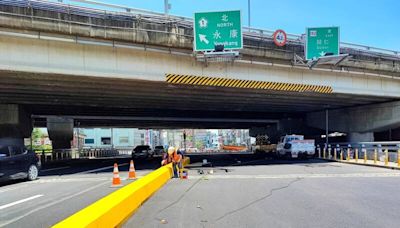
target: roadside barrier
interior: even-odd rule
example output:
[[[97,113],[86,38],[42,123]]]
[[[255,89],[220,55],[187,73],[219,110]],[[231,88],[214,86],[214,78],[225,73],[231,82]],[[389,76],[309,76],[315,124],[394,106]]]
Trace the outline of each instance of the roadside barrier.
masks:
[[[367,163],[368,158],[367,155],[367,150],[365,149],[363,149],[364,157],[363,155],[364,159],[364,163]]]
[[[337,148],[334,148],[334,160],[337,160]]]
[[[400,149],[399,147],[397,154],[397,159],[398,167],[400,167]]]
[[[346,160],[349,161],[350,159],[350,148],[347,148],[347,153]]]
[[[52,227],[56,228],[87,227],[115,227],[119,226],[132,214],[139,208],[142,203],[146,200],[167,182],[173,176],[172,165],[166,165],[116,191],[92,204]]]
[[[357,164],[369,165],[392,168],[400,168],[400,142],[366,142],[362,143],[351,143],[349,144],[345,143],[337,144],[336,147],[333,147],[333,157],[330,151],[331,145],[322,145],[324,146],[317,145],[317,150],[319,153],[319,158]],[[320,155],[321,147],[323,152],[322,157]],[[329,151],[327,155],[325,150]],[[338,152],[339,154],[339,159],[338,156]]]
[[[173,174],[172,164],[167,165],[162,167],[110,194],[101,199],[53,226],[53,228],[102,227],[119,227],[153,194],[172,178]],[[186,157],[183,161],[184,166],[190,163],[190,159]]]
[[[121,180],[119,174],[119,172],[117,163],[114,163],[113,176],[112,183],[111,187],[118,187],[122,186],[121,184]]]
[[[358,162],[358,148],[355,148],[355,161]]]
[[[134,166],[134,164],[133,160],[130,161],[130,165],[128,179],[132,179],[130,180],[136,179],[136,174]]]
[[[385,152],[385,160],[384,161],[386,167],[388,165],[389,159],[388,149],[386,149]]]
[[[190,164],[190,158],[189,157],[185,157],[182,162],[182,166],[184,167]]]

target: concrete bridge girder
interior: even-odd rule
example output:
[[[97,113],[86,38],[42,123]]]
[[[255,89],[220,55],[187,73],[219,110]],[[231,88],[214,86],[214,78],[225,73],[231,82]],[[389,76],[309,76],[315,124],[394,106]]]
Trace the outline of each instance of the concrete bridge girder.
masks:
[[[88,8],[88,14],[84,16],[63,12],[55,13],[51,10],[42,9],[35,9],[37,15],[27,16],[22,13],[32,10],[26,7],[8,6],[6,2],[1,10],[7,13],[4,15],[0,15],[0,26],[8,28],[14,28],[75,36],[79,36],[110,40],[117,40],[127,42],[143,43],[148,44],[166,47],[176,47],[191,50],[193,45],[193,28],[190,22],[180,19],[176,20],[174,16],[162,19],[143,15],[121,15],[125,20],[119,20],[110,15],[106,19],[92,18]],[[285,48],[277,48],[269,37],[267,37],[256,33],[244,37],[245,48],[242,53],[251,58],[271,58],[275,62],[280,62],[285,64],[289,64],[293,57],[294,52],[301,55],[304,51],[301,42],[288,42]],[[374,55],[365,55],[360,50],[343,47],[340,51],[354,56],[353,61],[342,63],[345,67],[371,71],[383,71],[387,73],[396,72],[400,72],[400,64],[398,59],[377,57]],[[60,21],[59,17],[68,18],[68,21]],[[110,27],[104,26],[108,24],[114,25]],[[12,16],[8,14],[16,14]]]
[[[67,149],[71,148],[71,141],[73,138],[73,134],[74,122],[72,118],[56,117],[50,117],[48,118],[47,119],[47,128],[50,140],[52,141],[52,148],[55,149]]]
[[[32,130],[32,126],[33,126],[31,121],[29,112],[19,105],[13,104],[0,104],[0,145],[13,145],[24,146],[24,138],[29,138],[31,134]]]
[[[217,77],[272,82],[279,82],[314,85],[331,86],[334,93],[368,95],[394,97],[400,97],[400,80],[392,78],[365,76],[367,75],[335,72],[329,70],[321,71],[294,68],[290,66],[262,65],[253,64],[249,62],[236,62],[232,65],[227,63],[210,63],[207,68],[202,64],[197,62],[192,56],[184,56],[123,48],[79,44],[63,42],[21,38],[13,38],[0,36],[0,70],[24,71],[28,72],[49,73],[116,78],[124,78],[165,82],[165,73]]]
[[[400,126],[400,101],[393,102],[389,102],[342,109],[333,110],[329,110],[329,131],[337,131],[341,132],[354,133],[353,138],[370,138],[368,134],[363,136],[359,133],[377,132],[396,128]],[[315,112],[307,114],[307,125],[321,129],[325,129],[326,112],[322,111],[320,112]]]

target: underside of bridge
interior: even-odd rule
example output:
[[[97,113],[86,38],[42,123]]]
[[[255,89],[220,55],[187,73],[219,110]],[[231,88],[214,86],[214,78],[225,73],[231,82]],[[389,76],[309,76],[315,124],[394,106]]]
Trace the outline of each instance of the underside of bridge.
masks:
[[[18,114],[23,110],[23,116],[30,116],[32,121],[29,125],[37,127],[48,127],[50,136],[64,141],[70,140],[72,134],[62,131],[76,127],[97,127],[104,126],[150,128],[230,128],[267,129],[272,126],[276,131],[279,125],[284,129],[282,120],[292,121],[286,129],[293,129],[289,133],[300,133],[307,125],[305,121],[307,114],[328,109],[332,110],[353,107],[358,107],[395,101],[391,98],[371,96],[351,95],[334,93],[330,94],[319,93],[282,91],[186,85],[173,85],[166,82],[98,77],[89,77],[53,74],[42,74],[2,71],[0,79],[0,103],[18,107]],[[23,132],[19,131],[14,137],[29,137],[29,129]],[[323,133],[322,129],[315,128],[312,134]],[[14,115],[14,109],[6,115]],[[18,125],[27,125],[17,120]],[[56,127],[59,120],[62,128]],[[65,142],[59,144],[65,146]]]
[[[263,126],[283,118],[302,118],[306,113],[319,111],[327,109],[337,109],[393,101],[393,99],[383,97],[341,94],[325,94],[306,92],[297,92],[201,86],[185,85],[173,85],[165,82],[125,79],[48,74],[40,74],[17,72],[8,72],[2,71],[0,79],[0,102],[4,104],[22,104],[27,112],[35,117],[35,126],[45,126],[44,119],[48,116],[70,116],[83,127],[100,126],[128,126],[156,128],[182,127],[205,128],[237,128]]]
[[[311,69],[296,57],[304,55],[304,46],[300,37],[289,39],[285,47],[277,47],[270,36],[261,32],[245,32],[243,40],[244,47],[240,52],[241,59],[228,63],[203,64],[193,59],[193,22],[170,16],[166,17],[100,12],[96,9],[82,8],[60,3],[28,3],[24,1],[5,1],[0,4],[1,49],[0,60],[0,141],[15,141],[22,144],[23,138],[29,137],[33,127],[48,127],[50,138],[57,147],[68,147],[73,127],[100,127],[104,126],[150,128],[249,128],[251,135],[262,133],[274,134],[297,133],[320,136],[326,130],[350,133],[354,140],[366,139],[373,140],[373,132],[382,132],[378,138],[383,139],[388,135],[399,135],[391,129],[400,127],[399,74],[400,68],[398,55],[362,50],[358,47],[340,47],[340,53],[349,54],[348,60],[335,65],[321,65]],[[211,80],[210,84],[196,83],[190,84],[190,76]],[[275,84],[272,88],[267,86],[260,90],[258,86],[246,86],[254,83]],[[183,79],[167,81],[167,75],[180,74]],[[220,80],[231,80],[228,84],[219,84]],[[289,84],[292,89],[281,89]],[[323,89],[307,89],[311,86]],[[326,127],[326,122],[333,123]]]

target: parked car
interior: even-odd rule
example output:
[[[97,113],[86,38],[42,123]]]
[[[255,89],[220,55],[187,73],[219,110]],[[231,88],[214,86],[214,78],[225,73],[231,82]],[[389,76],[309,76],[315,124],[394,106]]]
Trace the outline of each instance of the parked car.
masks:
[[[32,151],[30,151],[21,146],[7,145],[0,145],[0,180],[24,179],[33,180],[37,179],[39,171],[41,167],[41,163],[39,157]]]
[[[162,156],[162,155],[164,152],[164,147],[162,146],[155,146],[153,155],[156,156]]]
[[[135,147],[132,152],[132,157],[133,159],[138,158],[147,158],[154,155],[153,154],[153,153],[150,146],[148,145],[139,145]]]

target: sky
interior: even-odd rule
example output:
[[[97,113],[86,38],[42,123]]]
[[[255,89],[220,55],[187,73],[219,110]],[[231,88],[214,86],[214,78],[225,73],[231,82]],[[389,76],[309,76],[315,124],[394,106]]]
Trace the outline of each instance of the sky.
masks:
[[[388,49],[391,50],[400,51],[400,0],[394,0],[293,0],[250,0],[251,20],[251,27],[266,29],[270,30],[283,29],[288,33],[297,34],[305,33],[305,27],[315,27],[340,26],[341,41]],[[193,17],[194,12],[220,11],[227,10],[241,10],[242,16],[242,26],[248,26],[248,0],[169,0],[171,7],[170,14],[189,17]],[[144,9],[159,12],[164,12],[164,0],[95,0],[98,1]],[[68,0],[63,0],[67,2],[73,3]]]

